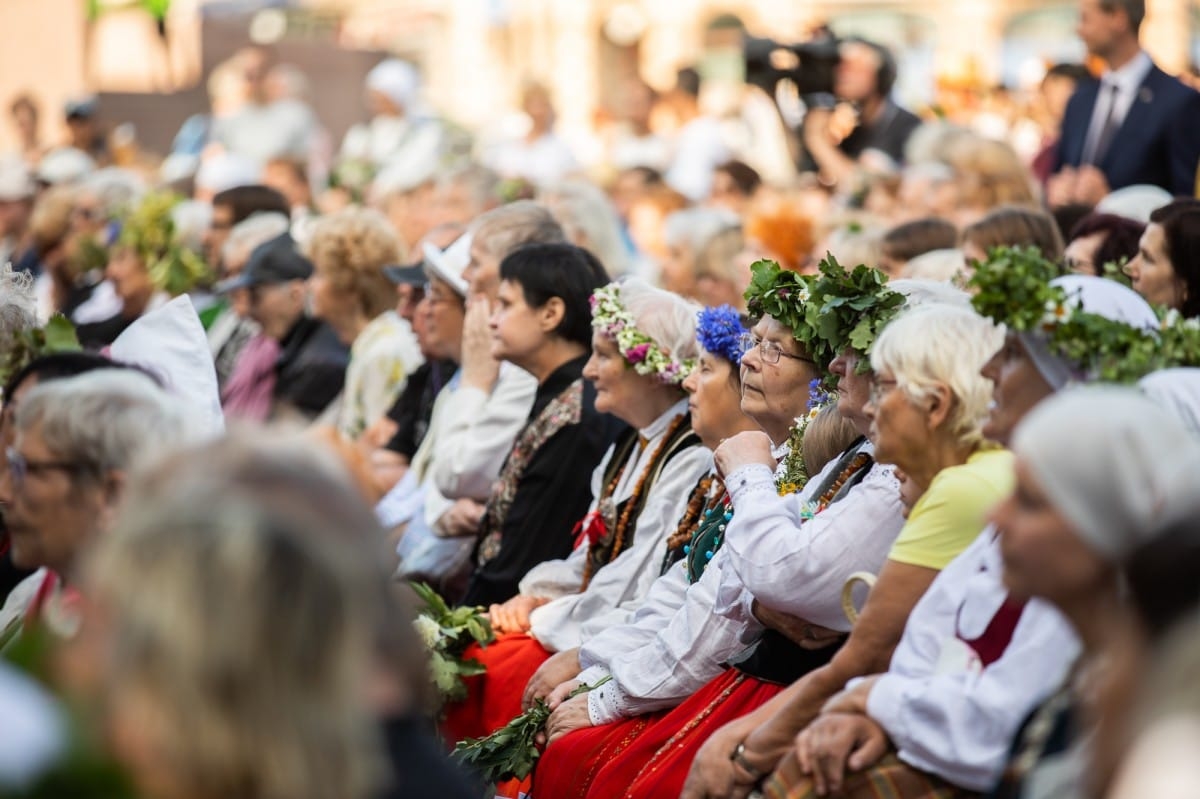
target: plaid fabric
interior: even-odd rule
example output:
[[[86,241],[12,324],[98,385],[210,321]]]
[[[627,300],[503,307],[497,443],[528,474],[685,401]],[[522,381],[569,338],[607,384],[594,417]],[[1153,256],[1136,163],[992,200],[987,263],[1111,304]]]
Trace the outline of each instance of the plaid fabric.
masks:
[[[870,769],[846,775],[841,793],[836,795],[850,799],[969,799],[978,795],[956,787],[933,775],[922,772],[900,761],[894,753],[889,753]],[[810,778],[802,773],[797,759],[793,753],[786,756],[776,771],[764,782],[763,795],[768,799],[816,799],[817,795],[814,785]]]

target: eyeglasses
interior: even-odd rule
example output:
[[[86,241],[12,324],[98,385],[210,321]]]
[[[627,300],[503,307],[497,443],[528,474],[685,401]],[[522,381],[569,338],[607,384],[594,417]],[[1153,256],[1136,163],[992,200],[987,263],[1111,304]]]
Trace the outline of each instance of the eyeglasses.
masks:
[[[815,364],[813,360],[807,357],[784,352],[782,348],[778,343],[759,338],[751,333],[745,333],[740,337],[739,341],[743,357],[756,347],[762,360],[766,364],[778,364],[781,357],[784,357],[808,363]]]
[[[876,406],[881,402],[884,397],[897,387],[898,383],[895,379],[883,379],[875,378],[872,382],[869,395],[869,400],[871,405]]]
[[[10,475],[15,486],[22,486],[27,475],[57,470],[74,473],[86,467],[82,464],[77,462],[57,461],[31,461],[13,447],[8,447],[5,452]]]

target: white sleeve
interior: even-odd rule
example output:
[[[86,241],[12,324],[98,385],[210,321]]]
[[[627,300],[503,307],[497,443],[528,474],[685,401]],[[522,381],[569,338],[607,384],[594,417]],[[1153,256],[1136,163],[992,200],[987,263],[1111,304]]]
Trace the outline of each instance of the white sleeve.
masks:
[[[875,464],[864,479],[839,500],[811,518],[803,518],[807,493],[780,497],[775,491],[769,469],[761,466],[744,480],[732,481],[742,470],[730,476],[732,484],[727,484],[735,508],[723,549],[730,565],[718,590],[715,606],[718,613],[744,616],[750,596],[772,610],[783,612],[833,630],[848,631],[850,626],[841,605],[841,591],[849,575],[859,571],[878,572],[903,524],[898,482],[892,467]]]
[[[722,548],[708,565],[700,579],[689,587],[683,604],[664,626],[660,624],[650,641],[636,650],[619,654],[605,664],[613,679],[607,686],[612,688],[594,701],[589,698],[589,712],[596,724],[676,706],[721,673],[725,662],[744,648],[747,635],[761,633],[763,628],[754,618],[721,616],[712,612],[716,589],[720,583],[722,570],[727,567]]]
[[[482,499],[487,497],[516,438],[529,417],[537,387],[537,381],[529,373],[506,363],[501,366],[500,378],[490,395],[477,389],[463,386],[454,393],[446,410],[447,424],[440,437],[437,453],[431,468],[431,475],[440,492],[450,499],[465,498]]]
[[[970,790],[983,791],[993,786],[1003,770],[1011,741],[1026,715],[1060,686],[1079,650],[1073,630],[1057,610],[1038,600],[1028,602],[1004,655],[980,672],[968,670],[920,675],[884,674],[875,684],[868,698],[867,713],[887,731],[902,760]]]
[[[658,631],[665,626],[683,604],[690,585],[684,563],[679,562],[654,582],[646,598],[628,623],[612,627],[583,642],[579,652],[580,665],[584,670],[595,664],[605,665],[618,655],[635,650],[652,640]]]
[[[659,573],[667,539],[676,527],[696,482],[712,468],[712,456],[708,449],[697,445],[679,453],[673,457],[648,493],[645,504],[637,520],[632,544],[593,575],[585,591],[560,598],[533,611],[531,635],[553,652],[581,646],[582,642],[610,627],[625,623],[645,598]]]

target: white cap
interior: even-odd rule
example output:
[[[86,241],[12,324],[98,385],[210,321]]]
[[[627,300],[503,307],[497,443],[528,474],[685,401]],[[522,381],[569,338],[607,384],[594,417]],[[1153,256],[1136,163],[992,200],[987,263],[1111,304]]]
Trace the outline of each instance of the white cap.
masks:
[[[419,79],[415,68],[407,62],[396,59],[387,59],[376,66],[367,74],[366,87],[387,97],[396,105],[403,109],[410,109],[417,98]]]
[[[1144,224],[1148,223],[1151,215],[1157,209],[1170,203],[1173,198],[1171,194],[1159,186],[1144,184],[1138,184],[1115,190],[1101,200],[1095,207],[1094,212],[1111,214],[1140,222]]]
[[[16,156],[0,158],[0,201],[14,201],[31,198],[36,192],[36,188],[31,172],[23,160]]]
[[[37,180],[53,185],[76,182],[94,171],[96,167],[94,160],[86,153],[76,148],[64,147],[53,150],[42,158],[37,170]]]
[[[470,261],[471,234],[466,232],[443,251],[428,243],[422,244],[426,270],[428,274],[445,282],[461,296],[466,297],[469,287],[462,275]]]
[[[215,194],[236,187],[260,183],[260,166],[253,161],[242,156],[231,153],[220,153],[203,160],[195,174],[195,184],[197,189],[211,192]]]

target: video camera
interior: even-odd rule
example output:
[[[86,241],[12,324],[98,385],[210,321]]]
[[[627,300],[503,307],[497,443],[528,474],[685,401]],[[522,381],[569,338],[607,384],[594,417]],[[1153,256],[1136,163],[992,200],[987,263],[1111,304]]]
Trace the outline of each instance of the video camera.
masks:
[[[770,39],[745,35],[743,47],[746,82],[761,88],[771,97],[776,97],[780,81],[789,80],[794,84],[801,99],[809,106],[832,106],[834,102],[834,83],[836,69],[840,60],[838,39],[830,37],[792,44],[783,44]]]

